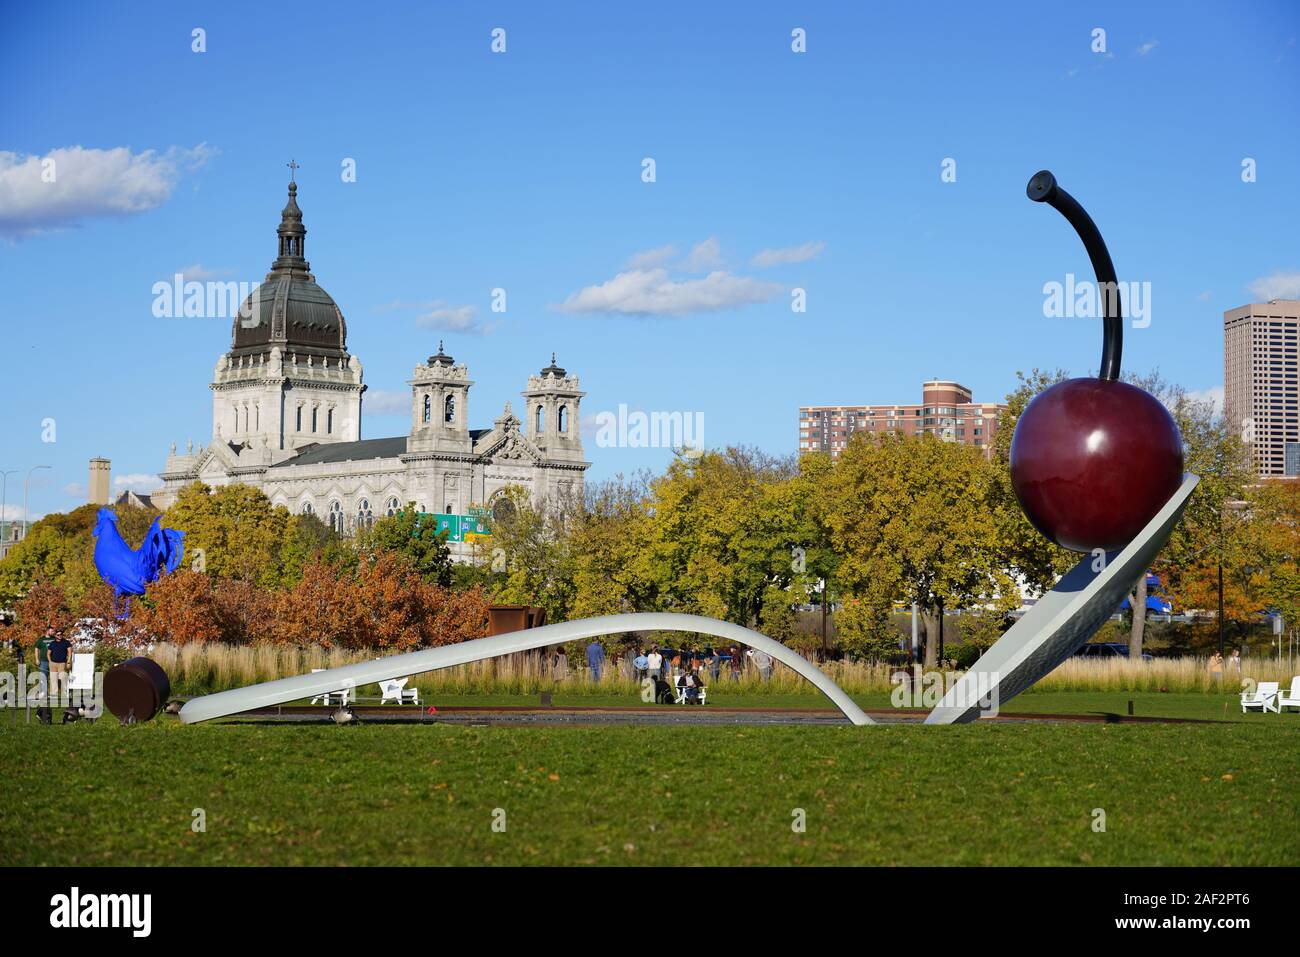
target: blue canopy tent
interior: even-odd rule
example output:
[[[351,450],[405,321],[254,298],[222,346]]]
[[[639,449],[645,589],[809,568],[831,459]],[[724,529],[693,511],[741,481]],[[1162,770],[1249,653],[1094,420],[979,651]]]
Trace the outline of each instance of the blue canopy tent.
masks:
[[[161,573],[174,571],[182,561],[184,532],[173,529],[165,529],[160,526],[161,516],[155,517],[140,549],[132,549],[122,538],[117,526],[117,517],[110,508],[100,508],[94,532],[96,540],[93,556],[94,563],[102,579],[114,589],[115,601],[123,595],[142,595],[149,583],[157,579]]]

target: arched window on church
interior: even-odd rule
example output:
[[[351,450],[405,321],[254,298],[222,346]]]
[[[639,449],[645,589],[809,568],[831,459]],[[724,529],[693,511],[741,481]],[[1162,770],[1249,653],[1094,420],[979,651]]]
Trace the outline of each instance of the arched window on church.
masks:
[[[535,421],[535,430],[538,435],[544,433],[545,417],[544,407],[540,405],[536,406]]]
[[[311,431],[313,435],[317,432],[318,424],[318,407],[313,406],[311,414]]]
[[[298,433],[302,432],[302,415],[303,409],[301,405],[298,405],[296,411],[296,424],[295,428]]]
[[[568,413],[567,406],[562,405],[559,409],[558,414],[558,421],[557,428],[558,432],[563,433],[567,432],[568,418]]]
[[[431,397],[427,394],[423,400],[423,406],[422,421],[427,423],[431,421]]]
[[[368,529],[373,525],[374,519],[373,513],[368,499],[362,499],[358,502],[357,525],[358,529]]]
[[[309,516],[313,514],[314,510],[311,502],[304,502],[300,509],[300,514]]]
[[[455,399],[454,395],[446,395],[444,402],[444,408],[443,413],[444,423],[451,424],[455,422]]]
[[[333,408],[327,409],[327,429],[326,427],[327,434],[332,434],[333,416]]]
[[[338,501],[333,501],[329,507],[329,525],[332,531],[341,534],[344,529],[343,517],[341,505]]]
[[[395,497],[390,497],[386,503],[386,514],[388,517],[392,517],[396,515],[400,507],[399,500]]]
[[[244,426],[244,430],[246,433],[249,429],[249,411],[247,406],[244,406],[243,410]]]
[[[260,404],[254,405],[254,429],[260,431]]]

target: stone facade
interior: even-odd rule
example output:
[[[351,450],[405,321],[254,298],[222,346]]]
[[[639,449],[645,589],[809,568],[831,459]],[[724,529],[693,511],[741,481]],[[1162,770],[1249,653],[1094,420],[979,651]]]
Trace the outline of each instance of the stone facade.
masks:
[[[296,513],[313,513],[346,535],[414,501],[419,511],[463,515],[472,507],[488,507],[510,486],[523,487],[537,506],[581,494],[585,469],[579,425],[582,393],[578,378],[552,363],[527,379],[523,423],[507,403],[490,429],[469,429],[471,380],[466,365],[440,351],[413,369],[411,423],[408,435],[371,439],[361,438],[361,409],[365,389],[361,361],[346,351],[346,325],[340,310],[315,282],[303,255],[305,233],[293,183],[280,228],[280,254],[267,277],[233,322],[231,348],[217,362],[211,386],[213,401],[211,442],[178,453],[174,443],[162,472],[163,487],[152,493],[152,504],[165,510],[182,487],[197,480],[214,487],[238,482],[260,488],[272,502]],[[467,558],[469,546],[453,542],[453,555]]]

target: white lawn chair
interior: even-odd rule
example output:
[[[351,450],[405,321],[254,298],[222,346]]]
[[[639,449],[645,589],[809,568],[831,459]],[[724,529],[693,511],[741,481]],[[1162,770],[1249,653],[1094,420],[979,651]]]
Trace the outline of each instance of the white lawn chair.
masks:
[[[410,678],[402,678],[379,682],[382,694],[380,705],[384,704],[391,700],[395,700],[399,705],[409,702],[420,705],[418,690],[417,688],[406,689],[405,686]]]
[[[340,706],[345,706],[349,703],[350,693],[350,689],[345,688],[334,692],[327,692],[312,698],[310,704],[315,705],[319,702],[326,706],[330,706],[334,698],[337,698]],[[318,673],[327,669],[317,669],[313,668],[311,673]]]
[[[680,675],[673,682],[674,703],[683,705],[689,702],[685,680],[685,675]],[[698,700],[700,705],[706,704],[707,686],[701,685],[698,690],[699,692]]]
[[[1279,714],[1283,708],[1292,707],[1300,708],[1300,676],[1294,676],[1289,691],[1283,691],[1278,697],[1276,701]]]
[[[1250,708],[1259,708],[1262,713],[1269,711],[1280,713],[1278,702],[1279,682],[1259,682],[1254,692],[1241,692],[1241,705],[1243,714]]]

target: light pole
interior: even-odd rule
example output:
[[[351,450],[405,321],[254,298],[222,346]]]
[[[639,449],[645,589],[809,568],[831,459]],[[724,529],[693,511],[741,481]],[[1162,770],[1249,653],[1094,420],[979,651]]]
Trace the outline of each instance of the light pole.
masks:
[[[37,465],[29,469],[26,476],[24,486],[23,530],[23,537],[25,540],[28,526],[28,494],[30,479],[33,472],[42,469],[50,469],[53,467],[46,465]]]
[[[20,470],[15,469],[6,471],[0,473],[0,542],[4,542],[7,529],[7,523],[4,518],[7,506],[7,476],[10,474],[17,474]]]

